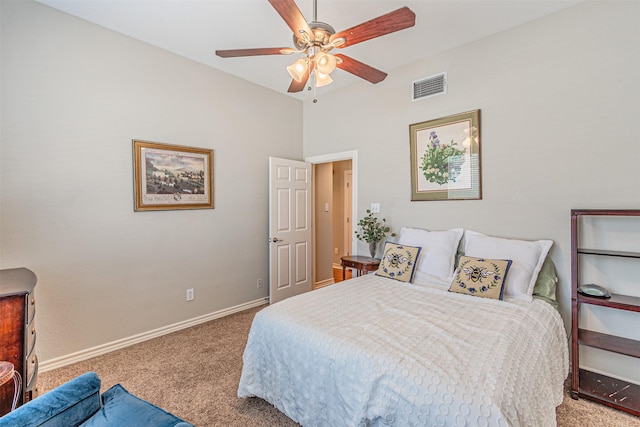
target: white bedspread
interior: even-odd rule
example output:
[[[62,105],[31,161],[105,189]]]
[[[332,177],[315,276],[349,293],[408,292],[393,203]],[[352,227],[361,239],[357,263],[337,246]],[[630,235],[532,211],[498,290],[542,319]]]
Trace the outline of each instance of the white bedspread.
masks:
[[[555,409],[563,400],[563,382],[568,373],[568,348],[566,334],[559,313],[550,305],[541,301],[530,303],[509,303],[447,292],[441,288],[417,286],[379,277],[371,274],[304,294],[267,307],[257,314],[252,325],[244,355],[244,364],[238,391],[238,397],[258,396],[268,401],[291,418],[305,426],[447,425],[456,426],[556,426]]]

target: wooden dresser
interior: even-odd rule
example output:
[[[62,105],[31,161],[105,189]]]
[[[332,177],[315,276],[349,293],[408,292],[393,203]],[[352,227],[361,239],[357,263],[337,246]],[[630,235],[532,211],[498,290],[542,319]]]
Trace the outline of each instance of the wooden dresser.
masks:
[[[12,363],[22,379],[22,386],[19,394],[18,405],[25,403],[35,397],[35,388],[37,377],[38,363],[35,349],[36,339],[35,322],[35,298],[34,291],[37,280],[36,275],[28,269],[24,268],[0,270],[0,361],[6,361]],[[14,396],[14,381],[10,381],[0,387],[0,416],[9,412]]]

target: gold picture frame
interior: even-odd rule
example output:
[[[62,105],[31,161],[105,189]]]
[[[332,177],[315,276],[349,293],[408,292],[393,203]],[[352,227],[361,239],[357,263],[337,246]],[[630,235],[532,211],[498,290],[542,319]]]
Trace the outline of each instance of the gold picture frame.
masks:
[[[138,140],[133,140],[134,200],[134,211],[205,209],[214,209],[213,172],[213,150],[190,147]]]
[[[412,201],[453,200],[477,200],[482,199],[480,142],[480,109],[410,125],[410,148]]]

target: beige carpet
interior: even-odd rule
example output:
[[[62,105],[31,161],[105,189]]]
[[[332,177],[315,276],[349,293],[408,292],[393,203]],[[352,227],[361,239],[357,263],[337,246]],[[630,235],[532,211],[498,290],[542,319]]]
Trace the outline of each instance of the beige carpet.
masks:
[[[242,355],[253,316],[263,307],[258,307],[145,342],[101,356],[51,371],[39,374],[38,385],[41,394],[89,370],[96,371],[102,380],[103,391],[119,382],[131,392],[155,404],[200,427],[217,426],[295,426],[298,425],[262,399],[237,399],[236,392],[242,366]],[[558,426],[626,426],[640,426],[640,418],[584,400],[575,401],[565,394],[564,402],[557,410]]]

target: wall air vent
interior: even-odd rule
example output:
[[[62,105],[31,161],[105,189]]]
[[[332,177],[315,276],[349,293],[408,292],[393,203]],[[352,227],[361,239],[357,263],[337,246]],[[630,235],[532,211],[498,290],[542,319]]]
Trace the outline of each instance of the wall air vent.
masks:
[[[437,95],[446,94],[447,90],[447,73],[446,72],[429,77],[413,82],[412,95],[412,101],[424,99]]]

